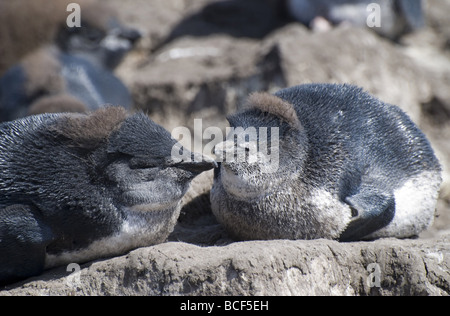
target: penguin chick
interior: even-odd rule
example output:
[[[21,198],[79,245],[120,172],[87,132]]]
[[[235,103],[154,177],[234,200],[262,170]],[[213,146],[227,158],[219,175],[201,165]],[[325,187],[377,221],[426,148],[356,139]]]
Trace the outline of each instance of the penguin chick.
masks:
[[[132,106],[132,98],[127,88],[113,73],[114,68],[120,63],[126,53],[131,50],[141,34],[135,30],[125,27],[119,23],[109,8],[102,2],[85,0],[81,2],[82,12],[81,27],[68,27],[64,17],[68,14],[63,6],[57,5],[55,15],[61,16],[61,20],[53,26],[55,35],[54,44],[37,49],[25,56],[20,63],[9,69],[0,79],[0,121],[13,120],[28,115],[30,106],[34,103],[42,103],[40,99],[61,95],[68,95],[78,100],[87,110],[95,110],[106,104],[121,105],[127,108]],[[34,20],[45,19],[45,14],[31,4],[31,8],[39,13]],[[65,112],[68,108],[60,108],[53,106],[52,112]],[[78,112],[81,107],[77,106],[69,109]],[[29,0],[19,0],[24,6]],[[36,113],[36,106],[31,113]],[[43,110],[43,106],[37,108]]]
[[[432,224],[435,213],[435,206],[441,182],[441,167],[427,139],[409,117],[396,106],[387,104],[375,98],[357,87],[349,85],[308,84],[282,90],[272,95],[261,93],[250,96],[247,109],[228,117],[232,129],[225,142],[216,146],[216,154],[223,160],[216,171],[211,196],[212,209],[215,216],[236,239],[315,239],[322,238],[350,241],[388,237],[406,238],[417,235]],[[244,158],[239,159],[238,148],[244,148]]]
[[[345,22],[358,27],[369,27],[367,21],[369,16],[373,12],[370,5],[375,4],[379,5],[380,10],[380,27],[370,27],[372,29],[381,35],[393,39],[397,39],[402,35],[423,28],[425,24],[422,6],[422,0],[333,0],[286,0],[286,9],[293,18],[308,26],[312,26],[317,17],[322,17],[334,24],[339,24]]]
[[[214,160],[201,155],[187,152],[194,160],[171,159],[171,148],[182,148],[168,132],[141,113],[130,116],[121,107],[106,107],[89,115],[79,114],[43,114],[0,124],[0,179],[0,284],[40,274],[44,269],[68,263],[82,263],[94,259],[122,254],[132,249],[164,242],[174,227],[180,212],[180,201],[187,190],[191,180],[200,173],[218,166]]]

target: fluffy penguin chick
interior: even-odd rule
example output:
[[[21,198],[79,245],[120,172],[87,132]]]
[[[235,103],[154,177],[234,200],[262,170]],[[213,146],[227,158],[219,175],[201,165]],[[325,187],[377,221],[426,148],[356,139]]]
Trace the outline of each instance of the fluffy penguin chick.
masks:
[[[349,85],[308,84],[282,90],[273,95],[258,93],[250,96],[246,110],[228,117],[232,129],[225,142],[216,146],[216,153],[222,160],[220,168],[216,171],[211,196],[213,213],[235,238],[243,240],[250,239],[311,239],[324,238],[348,241],[386,237],[406,238],[417,235],[432,224],[435,213],[435,206],[441,182],[441,167],[427,139],[409,117],[396,106],[384,103],[357,87]],[[238,148],[244,148],[241,157]]]
[[[143,114],[128,116],[122,107],[107,107],[89,115],[77,114],[43,114],[1,124],[0,131],[0,284],[38,274],[46,268],[69,263],[80,263],[107,256],[122,254],[135,248],[164,242],[173,229],[180,212],[179,202],[187,190],[191,180],[200,173],[218,166],[212,159],[185,151],[185,160],[171,158],[172,148],[182,148],[165,129],[156,124]]]

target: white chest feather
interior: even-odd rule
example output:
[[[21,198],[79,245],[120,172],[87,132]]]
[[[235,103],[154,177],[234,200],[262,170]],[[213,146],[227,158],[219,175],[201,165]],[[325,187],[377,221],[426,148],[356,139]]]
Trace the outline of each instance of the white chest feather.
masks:
[[[391,237],[404,238],[411,237],[417,235],[429,227],[433,222],[435,214],[436,203],[442,178],[440,173],[435,171],[426,171],[416,176],[412,177],[407,181],[398,189],[394,191],[395,201],[395,216],[391,223],[386,227],[376,232],[369,237],[373,238]]]

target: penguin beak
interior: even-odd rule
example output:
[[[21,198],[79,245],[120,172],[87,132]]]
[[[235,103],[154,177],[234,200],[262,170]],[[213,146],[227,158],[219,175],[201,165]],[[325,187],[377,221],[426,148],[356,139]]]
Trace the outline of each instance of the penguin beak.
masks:
[[[175,164],[175,166],[181,169],[189,171],[196,175],[214,168],[217,168],[218,166],[217,162],[211,158],[208,157],[201,154],[195,153],[191,153],[191,160],[189,161],[183,161]]]

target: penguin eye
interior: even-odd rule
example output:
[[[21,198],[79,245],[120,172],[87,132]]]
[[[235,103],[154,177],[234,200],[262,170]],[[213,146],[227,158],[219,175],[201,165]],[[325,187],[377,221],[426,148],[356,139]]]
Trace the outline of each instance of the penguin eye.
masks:
[[[134,157],[129,160],[129,167],[132,169],[145,169],[154,168],[161,164],[161,162],[150,158],[144,157]]]

